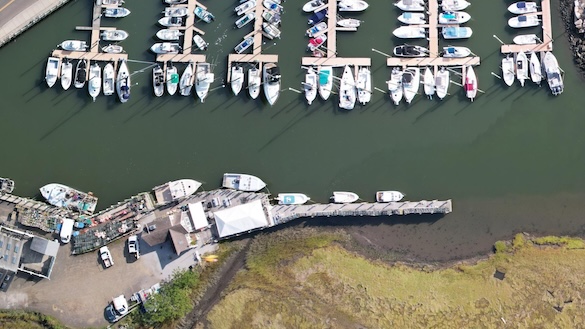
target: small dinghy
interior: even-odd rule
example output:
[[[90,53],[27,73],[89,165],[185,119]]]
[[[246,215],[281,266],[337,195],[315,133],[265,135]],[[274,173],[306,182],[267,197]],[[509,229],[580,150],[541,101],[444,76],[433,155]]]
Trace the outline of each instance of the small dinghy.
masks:
[[[426,10],[424,1],[422,0],[401,0],[394,4],[394,5],[400,9],[404,11],[413,12],[422,12]]]
[[[398,21],[399,21],[405,24],[426,24],[425,14],[423,13],[409,12],[405,12],[398,16]]]
[[[302,10],[305,12],[313,12],[323,8],[326,4],[327,3],[323,0],[312,0],[303,5]]]
[[[460,11],[465,9],[470,6],[470,2],[463,0],[443,0],[441,3],[441,7],[443,11]]]
[[[521,1],[512,4],[508,7],[508,11],[514,14],[521,14],[534,13],[538,11],[538,7],[536,3],[537,2],[529,2]]]
[[[308,24],[310,25],[314,25],[322,21],[326,18],[327,14],[327,9],[325,9],[315,12],[313,15],[312,14],[308,20]]]
[[[539,39],[537,35],[535,34],[527,34],[523,35],[519,35],[513,38],[513,42],[516,44],[524,45],[531,44],[535,44],[537,43]]]
[[[321,22],[317,24],[310,28],[306,31],[306,35],[310,37],[313,37],[319,34],[319,32],[326,31],[327,29],[327,25],[325,22]]]
[[[105,17],[116,18],[120,18],[128,16],[131,13],[129,9],[121,7],[117,7],[119,8],[106,8],[104,11],[104,15]]]
[[[108,45],[103,47],[102,50],[103,52],[108,53],[122,53],[123,51],[123,47],[119,45],[111,44]]]
[[[73,64],[68,60],[66,60],[61,63],[61,85],[63,89],[64,90],[68,90],[71,85],[72,81],[73,69]]]
[[[471,28],[467,27],[443,27],[442,30],[442,34],[444,39],[462,39],[471,37],[471,36],[473,32]]]
[[[525,82],[529,77],[529,72],[528,59],[526,55],[523,51],[519,52],[519,53],[515,54],[515,59],[516,77],[519,81],[522,87],[524,86]]]
[[[376,201],[379,202],[383,203],[388,202],[397,202],[403,199],[404,198],[404,194],[398,191],[378,191],[376,194]]]
[[[180,36],[184,35],[183,34],[180,30],[174,29],[161,29],[163,30],[159,30],[156,34],[157,38],[158,38],[165,41],[174,41],[179,40]]]
[[[332,195],[331,200],[335,203],[351,203],[355,202],[360,198],[357,194],[352,192],[336,191],[337,192],[333,192],[333,197]]]
[[[275,199],[279,201],[279,204],[284,205],[298,205],[303,204],[309,201],[310,199],[307,195],[299,193],[279,193],[277,198]]]
[[[202,51],[206,50],[209,44],[210,43],[205,42],[203,38],[200,35],[196,34],[195,34],[193,38],[193,40],[197,48],[198,49]]]
[[[515,78],[515,68],[514,59],[510,57],[506,57],[502,59],[502,69],[503,79],[504,81],[507,86],[512,86],[514,82]]]
[[[531,80],[535,83],[539,85],[540,85],[541,82],[543,78],[542,71],[542,67],[537,55],[535,52],[531,52],[530,59],[530,72]],[[63,74],[61,78],[62,80],[63,78]]]
[[[457,11],[447,11],[449,12],[444,12],[439,14],[439,18],[438,20],[439,24],[462,24],[467,22],[471,19],[471,15],[465,12]]]
[[[369,6],[370,5],[366,2],[362,0],[342,0],[338,1],[338,11],[341,12],[358,12],[366,10]]]
[[[361,25],[361,21],[357,19],[349,18],[347,19],[342,19],[337,21],[336,24],[341,27],[352,28],[357,28]]]
[[[420,57],[425,57],[429,56],[429,50],[426,48],[421,46],[413,45],[409,45],[405,44],[405,45],[396,46],[393,50],[393,52],[394,56],[399,57],[405,57],[409,58]]]
[[[179,80],[180,80],[177,68],[171,63],[170,62],[168,68],[167,66],[166,75],[166,83],[167,91],[169,95],[174,95],[176,92],[178,88]]]
[[[182,17],[187,16],[188,12],[188,7],[186,6],[179,6],[175,7],[168,7],[162,12],[165,16],[170,17]]]
[[[236,15],[240,16],[250,11],[256,7],[256,0],[249,0],[235,7],[234,12],[235,10]]]
[[[393,31],[393,35],[398,38],[406,39],[421,38],[426,38],[425,28],[412,26],[401,26]]]
[[[102,40],[109,41],[120,41],[124,40],[128,37],[129,33],[123,30],[109,30],[107,31],[103,31],[100,35],[102,39]]]
[[[437,97],[442,100],[447,94],[450,83],[450,76],[449,71],[444,68],[446,67],[442,67],[439,71],[437,71],[435,78],[435,86]]]
[[[537,15],[532,14],[530,15],[522,15],[510,18],[508,21],[508,25],[513,28],[521,28],[538,26],[540,24],[540,20]]]
[[[469,48],[465,47],[457,47],[449,46],[447,47],[443,47],[443,49],[442,56],[446,58],[462,58],[471,55],[471,51]]]
[[[466,92],[466,96],[473,102],[477,94],[478,88],[478,82],[472,65],[468,66],[467,71],[465,78],[464,89]]]
[[[398,67],[393,67],[390,78],[387,82],[388,90],[391,98],[395,105],[399,105],[400,102],[403,97],[402,79],[403,71]]]
[[[428,67],[427,67],[423,76],[423,83],[425,95],[429,97],[429,99],[431,99],[435,92],[435,79],[432,70]]]

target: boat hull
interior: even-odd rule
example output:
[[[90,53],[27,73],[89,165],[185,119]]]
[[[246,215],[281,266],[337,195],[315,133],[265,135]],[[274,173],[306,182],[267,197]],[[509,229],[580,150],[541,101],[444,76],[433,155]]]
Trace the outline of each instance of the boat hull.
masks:
[[[512,86],[514,82],[515,78],[514,62],[513,58],[507,57],[502,59],[502,69],[503,79],[506,85],[508,86]]]
[[[73,65],[71,62],[67,61],[61,64],[61,85],[63,89],[63,90],[67,90],[70,88],[72,81],[73,69]]]
[[[310,199],[307,195],[299,193],[279,193],[276,199],[278,200],[280,205],[297,205],[304,204],[310,200]]]
[[[265,183],[259,178],[253,175],[243,174],[225,173],[223,177],[222,187],[232,189],[249,192],[256,192],[266,187],[266,183]]]
[[[333,192],[333,194],[332,199],[334,203],[351,203],[356,202],[359,198],[359,196],[355,193],[351,192],[337,191],[338,192]]]
[[[403,199],[404,195],[404,194],[398,191],[378,191],[376,194],[376,201],[379,202],[383,203],[390,202],[397,202]]]
[[[253,99],[257,99],[260,93],[261,77],[261,73],[259,69],[254,67],[248,70],[248,90],[249,96]]]
[[[319,87],[318,91],[320,96],[323,100],[327,100],[330,96],[332,91],[333,85],[333,68],[329,66],[321,66],[319,69]]]

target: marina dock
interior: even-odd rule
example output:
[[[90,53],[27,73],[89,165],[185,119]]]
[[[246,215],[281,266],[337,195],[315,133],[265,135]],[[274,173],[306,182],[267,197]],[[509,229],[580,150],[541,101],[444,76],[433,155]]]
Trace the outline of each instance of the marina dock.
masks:
[[[501,45],[501,54],[517,53],[522,51],[527,53],[534,52],[544,52],[553,50],[553,46],[551,17],[551,13],[550,0],[541,0],[541,12],[532,13],[529,15],[537,15],[542,17],[541,21],[542,23],[543,38],[541,43],[524,45],[512,44],[505,44]]]
[[[13,215],[17,217],[20,223],[26,226],[37,228],[46,232],[53,232],[62,218],[71,218],[72,214],[70,211],[50,205],[46,203],[10,194],[4,194],[0,193],[0,201],[14,204],[15,208]]]

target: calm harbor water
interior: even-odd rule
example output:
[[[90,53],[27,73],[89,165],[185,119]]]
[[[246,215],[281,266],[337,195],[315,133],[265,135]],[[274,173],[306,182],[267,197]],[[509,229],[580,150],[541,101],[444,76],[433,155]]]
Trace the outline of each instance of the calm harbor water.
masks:
[[[585,190],[585,131],[582,127],[585,117],[581,102],[581,79],[574,70],[566,38],[557,10],[558,2],[553,0],[554,52],[565,72],[565,92],[559,97],[552,97],[545,82],[540,88],[531,84],[509,88],[489,72],[500,73],[499,44],[492,34],[509,43],[516,32],[506,26],[508,2],[475,2],[467,11],[474,17],[468,24],[474,31],[472,39],[449,43],[468,46],[483,59],[477,71],[481,93],[473,104],[466,99],[462,89],[452,84],[444,101],[417,96],[413,104],[394,107],[386,95],[375,91],[371,104],[346,112],[337,109],[337,98],[307,106],[302,95],[286,90],[273,108],[260,99],[252,101],[243,94],[234,98],[229,87],[214,90],[203,105],[191,97],[153,97],[150,68],[133,76],[132,100],[122,105],[113,97],[100,96],[94,104],[84,89],[61,90],[60,85],[48,90],[43,80],[47,55],[64,39],[90,40],[88,32],[74,30],[77,25],[90,25],[91,1],[73,1],[0,50],[2,105],[0,109],[2,152],[0,174],[16,180],[16,195],[35,196],[42,185],[57,181],[98,195],[101,208],[169,180],[190,177],[205,182],[204,189],[218,188],[223,172],[245,172],[263,177],[272,192],[304,192],[318,202],[326,202],[333,190],[350,190],[371,201],[377,189],[403,190],[409,200],[453,198],[455,212],[434,224],[417,227],[394,226],[396,235],[418,234],[429,238],[419,244],[397,240],[395,248],[413,249],[419,255],[430,255],[439,242],[447,252],[460,255],[486,249],[497,239],[505,238],[518,231],[561,233],[579,233],[583,230],[576,211]],[[365,21],[357,33],[339,33],[338,48],[339,56],[372,57],[375,86],[384,90],[390,72],[383,56],[371,51],[372,47],[387,53],[400,42],[390,34],[399,24],[395,18],[401,13],[388,1],[371,0],[368,11],[353,16]],[[266,52],[279,54],[284,88],[300,89],[305,73],[299,66],[308,40],[304,37],[307,15],[301,12],[302,1],[285,2],[281,40],[266,43]],[[156,23],[164,7],[161,1],[128,1],[125,5],[133,14],[123,19],[102,19],[102,26],[115,26],[131,33],[122,44],[133,61],[153,61],[155,56],[148,51],[159,28]],[[217,78],[212,88],[221,86],[225,76],[227,55],[250,29],[234,30],[233,9],[237,1],[203,1],[218,19],[212,24],[198,24],[207,34],[203,37],[211,44],[207,53]],[[131,71],[144,70],[149,64],[132,62]],[[540,29],[526,32],[542,33]]]

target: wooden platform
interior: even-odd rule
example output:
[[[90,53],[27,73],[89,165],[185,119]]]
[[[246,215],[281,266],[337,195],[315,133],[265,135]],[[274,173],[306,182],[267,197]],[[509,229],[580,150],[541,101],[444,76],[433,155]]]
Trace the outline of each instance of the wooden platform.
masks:
[[[550,0],[541,0],[541,12],[531,13],[531,15],[535,14],[541,16],[543,34],[542,43],[538,44],[524,45],[509,44],[505,44],[501,46],[501,53],[505,54],[509,53],[528,52],[544,52],[553,50],[552,30],[551,17]],[[520,32],[524,29],[515,29]]]
[[[357,58],[333,57],[329,58],[323,57],[322,58],[316,57],[302,57],[302,66],[315,66],[324,65],[336,67],[342,67],[346,65],[363,66],[371,66],[371,58]]]

